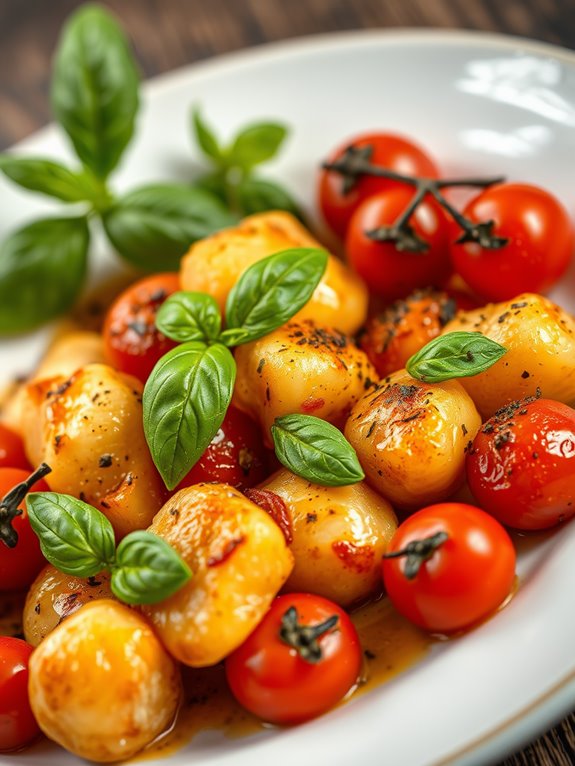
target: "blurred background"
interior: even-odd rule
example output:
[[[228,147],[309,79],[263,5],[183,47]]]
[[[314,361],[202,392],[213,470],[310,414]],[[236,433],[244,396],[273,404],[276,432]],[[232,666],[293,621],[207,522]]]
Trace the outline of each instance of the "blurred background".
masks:
[[[132,41],[144,77],[150,77],[197,61],[244,48],[289,38],[348,30],[407,27],[430,27],[442,29],[469,29],[523,36],[575,49],[575,0],[107,0],[102,3],[116,13]],[[23,138],[50,121],[49,88],[51,57],[64,19],[82,3],[75,0],[0,0],[0,148],[4,148]],[[568,766],[575,763],[575,716],[571,716],[534,743],[505,761],[503,766]]]
[[[531,37],[571,48],[575,48],[575,4],[573,0],[169,0],[108,0],[103,3],[117,14],[132,39],[144,76],[148,77],[212,56],[273,41],[307,35],[353,29],[423,27],[473,29]],[[51,56],[63,21],[72,10],[82,4],[77,0],[0,0],[0,147],[6,147],[51,120],[48,93]]]

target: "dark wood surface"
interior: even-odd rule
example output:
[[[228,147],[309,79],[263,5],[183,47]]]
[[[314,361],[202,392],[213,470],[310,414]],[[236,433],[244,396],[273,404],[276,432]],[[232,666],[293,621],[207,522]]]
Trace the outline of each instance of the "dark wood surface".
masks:
[[[105,4],[118,15],[131,37],[143,72],[146,77],[222,53],[281,39],[348,29],[414,27],[477,29],[526,36],[575,49],[575,0],[108,0]],[[29,134],[50,120],[48,96],[51,57],[62,22],[69,13],[82,3],[73,0],[0,0],[0,149]],[[507,758],[501,766],[568,766],[575,763],[575,713],[519,753]]]

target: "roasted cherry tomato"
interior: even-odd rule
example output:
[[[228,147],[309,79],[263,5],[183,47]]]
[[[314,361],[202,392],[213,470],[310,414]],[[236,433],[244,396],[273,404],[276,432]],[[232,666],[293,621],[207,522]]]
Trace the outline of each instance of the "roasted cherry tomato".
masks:
[[[483,427],[477,435],[466,459],[466,465],[469,487],[480,505],[504,524],[518,529],[537,530],[548,528],[572,517],[575,513],[575,409],[554,400],[530,398],[512,403],[498,411]]]
[[[327,162],[332,163],[342,159],[347,150],[363,150],[370,163],[405,175],[432,178],[437,178],[439,173],[435,163],[420,147],[410,140],[394,134],[380,133],[369,133],[355,137],[334,151]],[[404,184],[394,180],[367,175],[360,177],[349,191],[345,191],[343,177],[338,171],[323,169],[320,175],[318,192],[320,209],[327,223],[334,232],[343,238],[352,215],[358,206],[367,198],[382,191],[397,187],[404,188]]]
[[[319,596],[293,593],[276,598],[266,616],[244,643],[226,659],[226,675],[233,694],[246,709],[265,720],[277,724],[295,724],[317,716],[334,706],[357,682],[361,668],[362,654],[358,635],[348,615],[337,605]]]
[[[39,729],[30,707],[28,696],[28,662],[33,649],[25,641],[16,638],[1,636],[0,641],[0,751],[7,751],[19,749],[33,740],[39,733]]]
[[[468,628],[496,610],[512,591],[515,575],[515,551],[508,533],[493,517],[476,507],[460,503],[443,503],[424,508],[410,517],[400,525],[381,564],[385,588],[396,609],[416,625],[432,632],[449,633]]]
[[[545,190],[530,185],[506,183],[490,187],[469,202],[463,213],[465,217],[476,223],[494,222],[492,233],[496,237],[507,239],[507,243],[498,248],[484,248],[475,242],[456,244],[462,231],[453,229],[451,235],[451,251],[454,267],[476,294],[488,301],[505,301],[523,292],[544,292],[550,289],[565,272],[572,257],[575,243],[573,226],[566,210],[558,200]]]
[[[412,187],[401,187],[382,192],[369,198],[357,208],[349,224],[345,243],[348,260],[356,271],[368,283],[371,292],[388,300],[393,300],[404,297],[417,288],[441,284],[448,278],[451,268],[448,243],[449,222],[442,208],[432,199],[423,199],[409,220],[409,224],[416,236],[426,242],[427,247],[424,251],[412,252],[397,247],[394,242],[380,241],[373,238],[375,230],[392,226],[409,205],[414,193]]]
[[[404,368],[408,359],[430,341],[439,335],[446,323],[453,318],[458,307],[457,302],[446,293],[429,289],[414,292],[405,299],[394,302],[378,315],[369,320],[360,338],[360,344],[379,374],[382,378],[397,370]]]
[[[20,436],[6,426],[0,423],[0,467],[29,469],[29,463],[26,457],[22,440]]]
[[[178,274],[166,273],[147,277],[133,284],[119,296],[110,308],[106,316],[103,331],[106,355],[111,366],[120,371],[134,376],[145,382],[156,363],[166,352],[175,347],[175,343],[159,332],[155,326],[155,320],[158,309],[169,296],[180,289]]]
[[[177,490],[202,482],[222,482],[241,489],[254,486],[266,478],[269,472],[266,465],[267,454],[263,442],[261,431],[256,423],[248,416],[234,407],[230,407],[219,430],[199,460],[179,484]]]
[[[26,509],[25,500],[17,507],[22,510],[22,515],[16,516],[11,523],[18,536],[18,540],[15,547],[10,548],[0,538],[0,592],[25,588],[31,584],[40,570],[47,563],[41,552],[38,539],[31,528]],[[28,479],[30,472],[22,469],[0,467],[0,498],[5,497],[15,486]],[[42,479],[32,485],[30,491],[49,491],[49,485]]]

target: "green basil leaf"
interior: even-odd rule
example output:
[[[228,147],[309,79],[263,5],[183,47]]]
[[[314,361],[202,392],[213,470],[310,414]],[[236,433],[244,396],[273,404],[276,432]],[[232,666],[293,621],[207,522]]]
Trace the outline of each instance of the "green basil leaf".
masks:
[[[342,486],[355,483],[364,479],[364,474],[354,449],[344,436],[336,427],[319,418],[310,415],[291,414],[276,419],[271,429],[276,455],[282,464],[294,473],[309,481],[326,486]]]
[[[216,340],[220,334],[221,324],[221,315],[218,305],[213,297],[205,293],[181,291],[171,295],[161,306],[156,316],[156,327],[166,336],[178,342]]]
[[[279,185],[270,181],[252,177],[247,177],[241,181],[236,190],[238,204],[244,216],[272,210],[283,210],[291,213],[301,220],[302,215],[295,201],[285,189]]]
[[[411,376],[424,382],[435,383],[457,378],[473,376],[486,370],[498,361],[506,352],[506,348],[477,332],[469,332],[459,331],[446,334],[433,339],[408,360],[406,368]]]
[[[102,192],[88,175],[84,172],[78,173],[71,170],[59,163],[43,158],[17,157],[3,154],[0,158],[0,169],[8,178],[21,187],[53,197],[69,203],[98,200]]]
[[[198,342],[187,342],[170,351],[159,360],[146,383],[143,396],[144,426],[145,434],[153,459],[168,489],[173,489],[199,459],[219,429],[231,400],[236,373],[236,365],[230,351],[220,343],[209,346]]]
[[[89,240],[89,231],[86,218],[54,218],[36,221],[12,233],[0,248],[0,334],[9,334],[28,331],[55,317],[64,313],[72,306],[85,278]]]
[[[80,577],[90,577],[111,566],[114,560],[115,542],[113,527],[107,518],[100,512],[91,506],[71,496],[52,492],[41,492],[27,494],[26,503],[31,527],[39,539],[42,552],[48,561],[64,573]]]
[[[198,108],[192,111],[192,129],[199,146],[205,155],[216,162],[218,164],[222,164],[223,154],[217,138],[215,134],[203,119]]]
[[[122,30],[112,16],[100,6],[89,4],[81,7],[69,18],[63,30],[55,57],[52,85],[52,103],[55,116],[70,138],[78,157],[100,178],[106,178],[115,167],[132,136],[139,103],[138,90],[139,79],[134,59]]]
[[[288,132],[285,126],[277,123],[258,123],[242,129],[237,135],[229,151],[228,164],[236,165],[247,171],[256,165],[267,161],[276,155]]]
[[[113,593],[121,600],[130,604],[149,604],[158,602],[170,596],[182,587],[192,576],[191,570],[178,554],[166,541],[150,532],[140,530],[128,534],[120,543],[116,552],[116,561],[112,571],[111,586]]]
[[[228,329],[244,329],[248,334],[239,342],[244,343],[258,339],[289,321],[309,300],[325,272],[328,261],[328,254],[323,250],[307,248],[297,248],[280,252],[258,261],[245,271],[229,293],[226,305],[226,321]]]
[[[208,192],[219,200],[224,206],[228,207],[228,192],[229,194],[228,184],[226,180],[226,173],[218,170],[217,172],[205,175],[194,181],[194,187]]]
[[[157,184],[139,188],[120,199],[103,214],[104,227],[111,242],[121,256],[142,269],[149,270],[177,270],[180,259],[187,251],[192,243],[230,225],[237,221],[214,196],[203,190],[185,185],[171,184]]]

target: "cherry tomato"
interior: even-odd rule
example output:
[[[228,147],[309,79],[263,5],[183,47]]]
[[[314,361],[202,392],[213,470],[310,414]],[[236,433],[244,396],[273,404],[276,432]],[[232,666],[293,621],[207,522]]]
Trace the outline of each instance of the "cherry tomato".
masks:
[[[415,289],[440,284],[446,280],[451,270],[448,239],[449,222],[442,208],[432,199],[424,199],[408,221],[417,236],[427,243],[428,249],[422,252],[410,252],[398,249],[393,242],[381,242],[369,237],[368,232],[392,225],[409,205],[414,193],[412,187],[401,187],[382,192],[367,199],[355,210],[348,227],[345,244],[348,259],[355,270],[367,283],[371,292],[388,300],[393,300],[404,297]]]
[[[179,484],[176,490],[202,482],[222,482],[241,489],[254,486],[264,480],[269,473],[266,466],[266,453],[261,432],[256,423],[248,416],[234,407],[230,407],[219,430],[199,460]]]
[[[177,345],[163,335],[155,328],[155,317],[160,306],[169,296],[180,289],[178,274],[166,273],[144,278],[132,285],[119,296],[110,308],[106,316],[103,331],[106,355],[111,366],[120,371],[134,376],[145,382],[156,363],[165,353]]]
[[[373,164],[406,175],[433,178],[438,178],[439,172],[433,160],[414,142],[398,135],[385,133],[369,133],[355,137],[334,151],[329,160],[330,164],[340,159],[349,147],[359,149],[368,147],[372,149],[369,161]],[[361,202],[379,192],[393,188],[404,187],[404,183],[388,179],[365,175],[361,177],[350,191],[344,193],[344,179],[337,171],[323,169],[320,175],[318,192],[320,209],[327,223],[334,232],[343,238],[352,215]]]
[[[518,529],[537,530],[548,528],[572,517],[575,513],[575,409],[551,399],[531,399],[514,402],[498,411],[483,427],[476,437],[466,459],[466,465],[469,487],[480,505],[504,524]]]
[[[20,639],[2,636],[0,640],[0,751],[7,751],[19,749],[33,740],[39,733],[39,729],[30,707],[28,696],[28,666],[29,658],[33,650],[26,642]]]
[[[510,593],[514,582],[516,557],[512,542],[504,528],[492,517],[476,507],[460,503],[443,503],[424,508],[402,523],[392,539],[382,565],[384,584],[387,592],[396,609],[416,625],[433,632],[449,633],[470,627],[497,609]],[[416,541],[422,541],[422,552],[386,558],[391,554],[412,551]]]
[[[0,423],[0,467],[5,467],[27,469],[29,468],[29,463],[26,457],[22,440],[20,436],[3,424]]]
[[[494,221],[493,235],[508,239],[506,244],[497,249],[482,248],[478,243],[452,244],[451,250],[454,267],[476,294],[488,301],[505,301],[523,292],[544,292],[550,289],[566,271],[572,257],[575,244],[574,230],[568,214],[562,204],[548,192],[534,186],[506,183],[489,188],[470,201],[462,214],[475,223]],[[453,229],[451,237],[452,243],[460,236],[461,231]]]
[[[30,585],[40,570],[47,563],[41,552],[38,539],[31,528],[26,509],[25,500],[18,507],[23,511],[22,515],[15,517],[12,521],[12,525],[18,535],[18,542],[14,548],[10,548],[0,539],[0,591],[5,591],[21,589]],[[4,497],[14,487],[28,478],[30,471],[14,468],[0,467],[0,498]],[[40,480],[32,486],[31,491],[49,491],[49,486],[44,480]]]
[[[265,720],[277,724],[295,724],[317,716],[334,706],[357,682],[361,668],[362,654],[358,635],[348,615],[337,605],[319,596],[293,593],[276,598],[266,616],[244,643],[226,659],[226,675],[233,694],[246,709]]]

